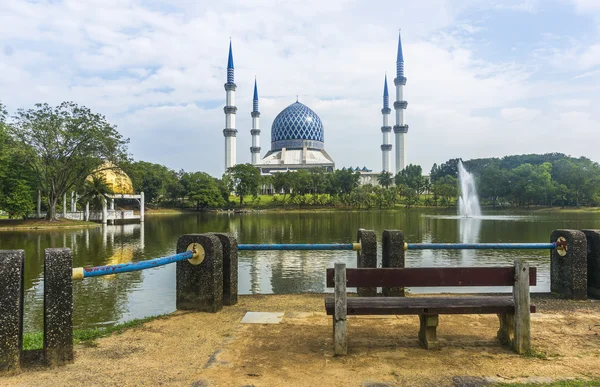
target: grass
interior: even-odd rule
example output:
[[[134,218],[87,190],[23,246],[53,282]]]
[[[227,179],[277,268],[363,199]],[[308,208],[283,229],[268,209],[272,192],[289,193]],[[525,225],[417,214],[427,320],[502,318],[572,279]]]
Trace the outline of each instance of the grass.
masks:
[[[81,344],[89,346],[95,346],[94,340],[114,334],[119,334],[129,329],[140,327],[146,323],[158,319],[163,318],[168,315],[160,315],[131,320],[127,322],[107,327],[76,330],[73,331],[73,341],[74,345]],[[23,337],[23,350],[38,350],[43,348],[43,332],[32,332],[30,333],[25,333]]]
[[[44,219],[30,219],[26,220],[18,219],[0,219],[0,230],[29,229],[50,229],[68,227],[66,228],[83,227],[96,227],[100,225],[96,223],[76,220],[60,219],[56,221],[48,221]]]

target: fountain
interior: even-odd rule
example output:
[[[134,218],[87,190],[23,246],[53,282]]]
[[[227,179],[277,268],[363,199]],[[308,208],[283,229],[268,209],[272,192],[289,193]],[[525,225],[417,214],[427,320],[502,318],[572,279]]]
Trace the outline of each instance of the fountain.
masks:
[[[476,217],[481,217],[481,210],[477,193],[475,181],[473,175],[467,172],[461,160],[458,164],[458,169],[460,192],[458,211],[458,215],[465,218]]]

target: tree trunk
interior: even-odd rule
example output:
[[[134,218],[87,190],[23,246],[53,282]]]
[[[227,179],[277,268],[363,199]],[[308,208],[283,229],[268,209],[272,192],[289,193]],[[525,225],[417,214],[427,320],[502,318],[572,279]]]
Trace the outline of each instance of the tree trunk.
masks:
[[[59,196],[54,197],[53,198],[52,193],[49,198],[49,210],[47,214],[46,215],[46,219],[50,221],[55,221],[57,220],[56,215],[56,208],[58,197]]]

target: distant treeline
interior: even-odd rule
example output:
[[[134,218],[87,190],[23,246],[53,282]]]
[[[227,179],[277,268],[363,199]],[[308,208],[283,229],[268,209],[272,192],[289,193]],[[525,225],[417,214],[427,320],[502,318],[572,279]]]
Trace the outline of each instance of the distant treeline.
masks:
[[[598,206],[600,202],[600,165],[584,157],[575,158],[558,153],[550,153],[541,155],[534,154],[524,155],[506,156],[502,158],[487,158],[464,161],[465,168],[477,178],[479,196],[487,203],[493,205],[503,205],[526,206],[532,205],[555,206]],[[431,179],[434,183],[445,176],[457,177],[457,166],[459,159],[452,159],[440,165],[434,165],[431,171]]]
[[[386,171],[378,175],[376,185],[360,184],[361,173],[344,169],[328,173],[319,168],[263,176],[251,164],[240,164],[230,168],[220,179],[203,172],[174,171],[162,165],[141,161],[133,161],[127,157],[127,140],[102,116],[72,102],[65,102],[55,107],[40,103],[29,109],[20,109],[11,117],[0,102],[0,215],[25,216],[33,211],[37,190],[44,196],[43,209],[49,209],[48,219],[55,219],[63,195],[75,190],[83,200],[98,209],[112,192],[102,175],[88,176],[107,160],[130,175],[135,192],[144,192],[147,204],[160,206],[191,207],[199,210],[207,208],[228,208],[238,205],[271,206],[318,206],[367,208],[392,208],[398,205],[454,206],[458,195],[457,168],[459,158],[432,167],[429,179],[425,178],[419,165],[409,165],[394,176]],[[600,165],[586,158],[575,158],[557,153],[524,155],[468,160],[463,165],[477,177],[478,191],[484,204],[522,206],[538,205],[547,206],[598,206],[600,202]],[[232,192],[236,195],[235,202],[229,198]]]

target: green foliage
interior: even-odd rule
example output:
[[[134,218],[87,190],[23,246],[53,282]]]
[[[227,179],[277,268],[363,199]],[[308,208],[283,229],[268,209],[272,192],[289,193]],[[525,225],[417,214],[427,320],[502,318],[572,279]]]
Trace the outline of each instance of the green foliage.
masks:
[[[113,192],[109,186],[104,176],[100,174],[96,173],[96,174],[91,175],[91,179],[86,179],[84,185],[83,185],[82,202],[89,202],[91,207],[94,209],[102,209],[104,203],[105,203],[109,200],[108,196],[113,194]]]
[[[240,207],[243,205],[244,196],[251,195],[255,197],[258,195],[260,187],[261,179],[260,171],[251,164],[239,164],[229,168],[224,176],[224,181],[226,179],[229,190],[235,193],[238,197],[240,201]]]
[[[420,194],[424,191],[425,185],[425,180],[422,175],[422,168],[417,165],[409,164],[402,171],[398,172],[394,179],[397,186],[404,186],[413,191],[416,195]]]
[[[47,216],[53,221],[56,217],[56,207],[58,199],[65,193],[79,184],[96,168],[106,161],[110,161],[117,165],[125,159],[127,140],[122,138],[114,126],[110,125],[102,115],[93,112],[89,109],[71,102],[64,102],[55,108],[46,104],[36,104],[35,108],[27,110],[20,109],[14,117],[14,121],[9,127],[9,132],[22,156],[22,160],[35,176],[37,185],[47,197],[50,210]]]
[[[131,178],[135,192],[144,192],[145,198],[148,203],[152,203],[159,204],[166,199],[179,197],[182,193],[180,187],[177,183],[179,179],[177,173],[160,164],[156,164],[142,161],[127,163],[122,166],[123,171]],[[172,190],[169,193],[168,189]]]
[[[377,179],[379,184],[385,188],[387,188],[392,185],[394,181],[392,173],[386,171],[382,171],[378,176]]]
[[[600,165],[586,158],[573,158],[557,153],[551,153],[542,155],[527,155],[507,156],[501,159],[494,158],[470,160],[464,163],[466,168],[478,178],[478,191],[483,201],[494,205],[509,204],[518,206],[541,205],[553,205],[558,204],[565,206],[571,205],[578,207],[582,204],[588,206],[595,206],[599,204],[600,180]]]
[[[33,197],[31,190],[26,181],[20,180],[12,180],[10,192],[4,194],[3,207],[9,212],[10,216],[25,217],[34,210]]]
[[[450,176],[458,179],[458,162],[461,160],[457,158],[456,159],[452,159],[442,164],[438,165],[434,163],[430,173],[430,177],[432,182],[436,182],[437,180],[442,178],[446,176]]]
[[[204,172],[196,172],[194,173],[182,173],[181,182],[185,196],[196,203],[196,210],[201,210],[208,207],[216,208],[224,206],[226,204],[221,193],[217,180]]]

